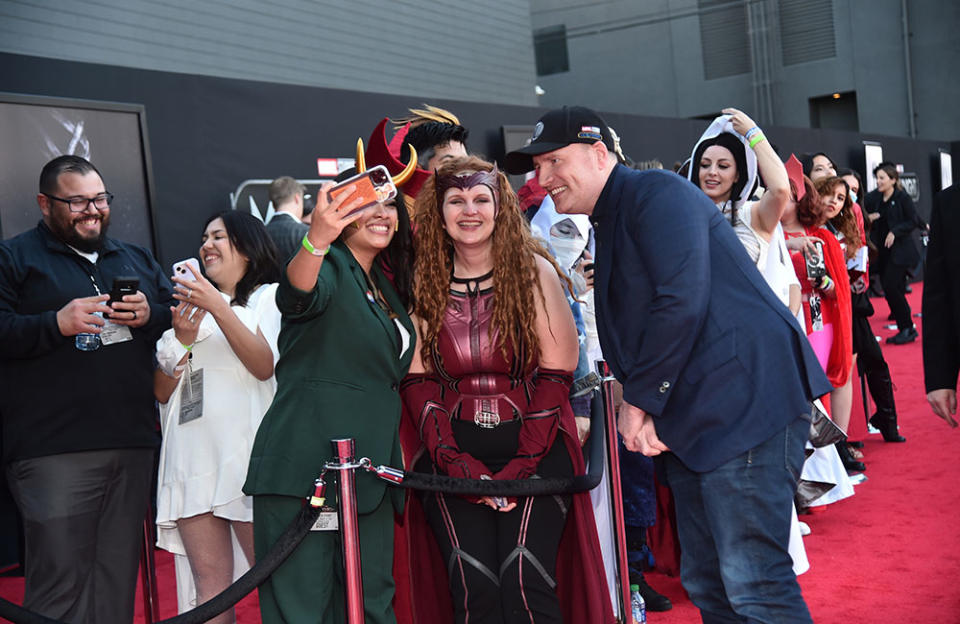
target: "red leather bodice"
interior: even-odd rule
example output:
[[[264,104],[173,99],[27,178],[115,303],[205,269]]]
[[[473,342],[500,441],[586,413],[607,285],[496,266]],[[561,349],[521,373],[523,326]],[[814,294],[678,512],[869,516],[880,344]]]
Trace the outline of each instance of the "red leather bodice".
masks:
[[[493,308],[493,290],[487,289],[473,295],[451,291],[442,329],[438,337],[438,354],[433,365],[448,388],[445,405],[453,418],[482,421],[487,418],[490,425],[520,417],[525,413],[531,396],[531,377],[533,369],[524,369],[521,358],[515,355],[513,349],[508,347],[508,360],[497,344],[499,334],[490,331]]]

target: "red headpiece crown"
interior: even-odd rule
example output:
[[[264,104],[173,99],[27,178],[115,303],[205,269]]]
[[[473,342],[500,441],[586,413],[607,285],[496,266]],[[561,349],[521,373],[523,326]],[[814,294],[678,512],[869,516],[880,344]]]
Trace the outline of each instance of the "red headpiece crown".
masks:
[[[792,182],[797,196],[795,201],[799,201],[806,195],[806,188],[804,182],[803,165],[793,153],[785,163],[785,168],[787,172],[789,180]]]
[[[456,188],[464,190],[472,188],[478,185],[485,185],[491,190],[496,205],[499,206],[499,182],[497,166],[495,162],[491,171],[477,171],[468,175],[458,175],[454,174],[442,175],[436,172],[435,179],[435,185],[438,207],[442,206],[446,191],[451,188]]]

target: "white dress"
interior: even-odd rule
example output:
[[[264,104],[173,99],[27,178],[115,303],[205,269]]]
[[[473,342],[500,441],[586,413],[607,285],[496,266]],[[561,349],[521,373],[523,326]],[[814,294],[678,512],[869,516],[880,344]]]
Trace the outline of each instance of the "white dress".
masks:
[[[179,419],[182,395],[185,391],[188,369],[166,404],[160,405],[163,442],[160,453],[157,500],[157,546],[177,555],[178,595],[181,613],[196,601],[183,544],[177,529],[178,519],[210,512],[226,520],[252,522],[252,499],[242,493],[253,443],[259,425],[274,396],[276,385],[275,377],[261,382],[249,372],[233,351],[212,315],[208,314],[202,320],[190,363],[193,371],[203,369],[203,409],[200,418],[181,424]],[[280,314],[275,302],[276,284],[262,285],[251,294],[246,306],[232,306],[232,310],[250,331],[255,332],[259,329],[269,344],[276,364]],[[186,352],[170,328],[157,342],[157,357],[160,368],[169,374]],[[242,552],[235,560],[247,567]]]

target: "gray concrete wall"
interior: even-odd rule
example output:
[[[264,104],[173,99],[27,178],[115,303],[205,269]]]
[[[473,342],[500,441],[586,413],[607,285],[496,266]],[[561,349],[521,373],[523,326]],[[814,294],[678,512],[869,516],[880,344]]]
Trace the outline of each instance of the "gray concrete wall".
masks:
[[[446,0],[442,3],[429,0],[355,0],[347,3],[334,0],[0,0],[0,52],[173,72],[373,92],[515,104],[535,104],[535,73],[531,34],[529,3],[523,0]]]
[[[642,3],[619,0],[590,4],[568,0],[531,0],[531,22],[534,29],[557,24],[567,25],[570,72],[536,78],[546,92],[539,100],[546,107],[576,102],[604,110],[656,116],[701,117],[731,105],[751,112],[757,107],[754,90],[758,67],[753,72],[711,79],[705,76],[700,21],[714,19],[713,11],[697,0],[646,0]],[[839,92],[856,91],[860,131],[909,137],[908,94],[900,0],[833,0],[829,2],[833,23],[835,52],[832,57],[785,65],[779,17],[783,0],[750,0],[744,4],[753,15],[761,9],[767,18],[753,27],[765,26],[773,107],[772,122],[778,125],[802,128],[811,126],[809,99]],[[917,138],[955,141],[960,135],[960,119],[952,103],[960,100],[960,83],[955,74],[960,61],[960,4],[952,0],[908,0],[912,87]]]

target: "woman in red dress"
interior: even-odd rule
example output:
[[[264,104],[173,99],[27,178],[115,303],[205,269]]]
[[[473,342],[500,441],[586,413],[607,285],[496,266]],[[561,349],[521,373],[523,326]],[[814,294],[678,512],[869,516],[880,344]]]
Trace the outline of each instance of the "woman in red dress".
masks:
[[[781,220],[794,268],[801,285],[805,328],[812,346],[831,383],[835,389],[831,396],[847,384],[853,362],[851,334],[851,315],[850,288],[844,251],[833,232],[825,227],[834,209],[835,197],[823,199],[810,179],[803,175],[799,161],[792,155],[786,165],[791,184],[792,197]],[[852,470],[864,470],[866,466],[851,456],[846,444],[838,443],[837,448],[845,467]],[[832,410],[831,417],[844,431],[849,421],[849,406],[845,418],[840,414],[842,424],[837,419],[837,410]]]
[[[403,385],[407,432],[416,431],[407,461],[419,471],[472,479],[515,480],[542,477],[569,477],[583,472],[583,460],[567,395],[579,352],[575,325],[561,284],[560,271],[544,248],[531,237],[510,184],[494,165],[477,158],[466,158],[444,165],[419,193],[416,212],[415,322],[421,346]],[[608,623],[613,621],[588,494],[527,497],[518,500],[493,497],[474,499],[435,492],[412,498],[406,522],[408,534],[416,535],[420,504],[435,545],[409,544],[415,621]],[[416,556],[425,549],[441,555],[432,568]]]

